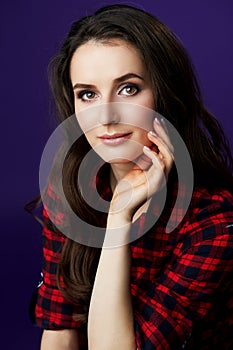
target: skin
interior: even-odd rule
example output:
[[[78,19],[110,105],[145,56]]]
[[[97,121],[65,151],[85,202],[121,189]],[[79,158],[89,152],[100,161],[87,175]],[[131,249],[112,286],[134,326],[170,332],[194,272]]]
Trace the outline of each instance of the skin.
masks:
[[[152,129],[152,115],[142,118],[142,113],[146,114],[147,110],[137,109],[137,105],[152,109],[154,109],[154,99],[149,80],[143,64],[136,49],[123,42],[114,40],[111,45],[91,41],[78,48],[74,54],[71,63],[70,75],[74,90],[75,106],[75,110],[78,121],[90,144],[102,158],[111,163],[113,172],[117,178],[121,177],[129,171],[134,164],[131,161],[135,160],[142,152],[142,145],[151,146],[152,144],[147,136],[148,131]],[[100,137],[105,134],[112,135],[117,133],[131,133],[129,141],[122,144],[117,147],[106,146],[101,141]]]
[[[78,341],[78,334],[77,330],[71,329],[66,329],[62,330],[58,330],[56,331],[50,330],[45,330],[43,333],[41,343],[41,350],[49,350],[53,349],[62,350],[79,350]]]
[[[119,237],[117,246],[113,249],[102,249],[92,293],[90,304],[88,320],[88,344],[90,350],[120,349],[129,350],[136,349],[130,289],[130,248],[127,240],[129,235],[132,222],[141,212],[147,208],[149,198],[164,185],[173,163],[173,149],[164,122],[153,120],[152,114],[147,111],[155,109],[153,93],[148,75],[139,53],[133,46],[123,41],[116,39],[108,43],[91,41],[83,45],[76,50],[71,61],[70,76],[74,92],[75,110],[78,121],[88,141],[94,150],[105,160],[111,164],[111,183],[113,191],[113,195],[108,216],[104,247],[111,246],[113,235]],[[118,134],[131,136],[117,145],[105,143],[100,136],[107,135],[114,135]],[[77,343],[76,334],[70,332],[65,336]],[[47,350],[45,338],[42,350]],[[133,107],[127,111],[124,105]],[[57,350],[67,349],[61,346]]]
[[[147,183],[147,188],[144,188],[142,197],[146,192],[148,198],[164,179],[164,169],[166,176],[171,168],[173,148],[166,131],[166,127],[157,120],[153,121],[154,115],[151,111],[155,109],[154,98],[151,83],[144,64],[137,49],[128,43],[114,38],[110,43],[90,41],[78,48],[75,52],[71,61],[70,76],[74,92],[75,112],[79,123],[88,141],[92,147],[103,159],[111,164],[112,174],[112,183],[113,191],[118,183],[117,190],[114,197],[114,208],[122,207],[122,203],[128,202],[128,192],[131,186],[138,187],[139,181]],[[104,145],[101,139],[102,135],[112,135],[117,133],[130,134],[130,138],[125,142],[116,146]],[[154,166],[148,170],[152,180],[153,186],[148,186],[145,174],[141,170],[148,169],[153,162]],[[161,153],[151,152],[143,146],[149,147],[153,150],[158,147]],[[160,167],[160,173],[154,171],[154,167]],[[136,204],[132,202],[132,213]],[[138,204],[142,203],[143,199],[138,199]],[[153,134],[147,132],[153,130]],[[124,178],[124,182],[118,182]]]

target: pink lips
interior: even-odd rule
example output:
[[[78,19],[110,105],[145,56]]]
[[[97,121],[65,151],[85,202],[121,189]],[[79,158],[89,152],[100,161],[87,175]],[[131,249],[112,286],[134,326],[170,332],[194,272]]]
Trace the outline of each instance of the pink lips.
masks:
[[[119,145],[125,142],[131,137],[131,133],[116,133],[114,134],[105,134],[99,137],[101,140],[103,144],[108,145],[114,146]]]

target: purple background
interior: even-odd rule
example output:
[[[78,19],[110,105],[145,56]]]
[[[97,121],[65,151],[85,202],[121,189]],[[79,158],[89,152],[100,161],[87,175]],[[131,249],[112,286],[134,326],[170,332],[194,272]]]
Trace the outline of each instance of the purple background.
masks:
[[[38,194],[38,171],[41,154],[46,141],[53,127],[53,123],[49,115],[48,88],[46,72],[49,60],[57,51],[64,36],[75,19],[92,11],[100,6],[118,2],[116,1],[93,1],[89,0],[11,1],[3,0],[0,6],[1,24],[1,122],[5,124],[1,128],[1,195],[3,195],[1,213],[1,305],[1,347],[5,350],[26,350],[39,349],[40,330],[31,325],[28,316],[28,306],[31,294],[36,286],[41,266],[41,227],[35,220],[23,211],[23,205]],[[171,28],[180,38],[190,53],[197,70],[206,105],[221,120],[229,138],[232,139],[233,131],[231,120],[233,105],[232,93],[233,89],[233,50],[232,45],[233,23],[233,4],[231,0],[197,0],[193,1],[181,0],[138,1],[124,3],[139,5],[146,10],[155,14]]]

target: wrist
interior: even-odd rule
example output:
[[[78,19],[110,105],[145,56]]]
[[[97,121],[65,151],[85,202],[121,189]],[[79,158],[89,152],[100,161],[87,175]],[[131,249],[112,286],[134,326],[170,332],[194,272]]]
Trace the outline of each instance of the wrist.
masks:
[[[132,222],[131,222],[130,218],[123,214],[109,213],[108,216],[107,220],[106,233],[103,247],[106,247],[111,248],[129,244],[130,233],[131,227]]]
[[[107,220],[107,223],[116,227],[118,227],[128,225],[132,223],[132,218],[130,213],[129,213],[125,210],[121,210],[116,211],[111,209],[113,208],[110,207]]]

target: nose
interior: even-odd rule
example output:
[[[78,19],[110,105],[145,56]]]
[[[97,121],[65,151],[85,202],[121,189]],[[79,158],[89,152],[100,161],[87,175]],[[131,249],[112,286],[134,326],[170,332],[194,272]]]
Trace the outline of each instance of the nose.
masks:
[[[107,103],[102,105],[101,108],[99,115],[99,121],[102,125],[115,124],[119,123],[120,118],[117,109],[116,103],[112,102],[111,103]]]

